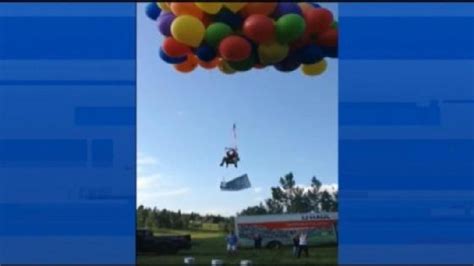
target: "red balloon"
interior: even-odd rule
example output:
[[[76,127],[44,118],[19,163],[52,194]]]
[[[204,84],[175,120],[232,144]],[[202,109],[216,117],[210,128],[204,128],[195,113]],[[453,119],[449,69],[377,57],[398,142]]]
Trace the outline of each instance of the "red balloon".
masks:
[[[335,29],[331,28],[318,35],[316,42],[319,46],[330,47],[337,47],[338,43],[338,31]]]
[[[303,35],[298,39],[292,43],[290,45],[290,51],[293,51],[306,46],[310,44],[312,42],[313,38],[313,34],[310,33],[308,27],[306,27],[306,29]]]
[[[244,17],[247,17],[253,14],[257,14],[268,15],[272,14],[276,7],[277,7],[277,3],[275,2],[248,2],[244,7],[241,12]]]
[[[320,33],[330,28],[331,24],[333,21],[333,17],[332,13],[328,9],[322,8],[314,8],[308,10],[304,13],[304,17],[306,22],[307,28],[309,28],[310,33]]]
[[[219,46],[219,53],[221,54],[222,58],[228,61],[242,61],[246,59],[250,56],[252,48],[250,43],[244,38],[236,35],[232,35],[227,37],[222,40]]]
[[[162,45],[163,50],[168,56],[173,57],[179,57],[184,56],[191,52],[190,48],[186,45],[177,41],[173,38],[172,37],[168,37],[164,39],[163,46]]]
[[[202,21],[202,22],[206,29],[212,22],[212,18],[211,16],[207,14],[203,14]]]
[[[264,15],[259,14],[255,14],[250,16],[244,21],[243,30],[244,34],[252,40],[258,43],[263,43],[268,42],[274,39],[275,33],[275,28],[274,21],[270,18]]]

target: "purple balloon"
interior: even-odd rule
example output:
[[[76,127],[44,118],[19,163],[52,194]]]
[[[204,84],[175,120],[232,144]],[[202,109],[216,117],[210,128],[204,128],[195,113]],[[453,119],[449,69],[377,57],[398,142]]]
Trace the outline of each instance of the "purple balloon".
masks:
[[[161,33],[162,34],[166,36],[171,36],[171,25],[176,16],[170,12],[165,12],[167,13],[163,13],[158,17],[157,22],[157,24],[158,28]]]
[[[275,18],[278,18],[287,14],[293,14],[302,15],[302,11],[298,4],[291,2],[279,2],[273,14]]]

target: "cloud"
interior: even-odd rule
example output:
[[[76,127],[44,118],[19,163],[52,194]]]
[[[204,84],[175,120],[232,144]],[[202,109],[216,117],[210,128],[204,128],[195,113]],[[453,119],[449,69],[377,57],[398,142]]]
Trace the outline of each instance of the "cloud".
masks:
[[[166,208],[168,205],[171,198],[173,201],[177,201],[176,197],[181,197],[181,196],[190,194],[192,190],[188,187],[178,187],[175,186],[171,187],[153,187],[153,189],[143,190],[138,190],[137,195],[137,206],[142,205],[147,207],[151,207]]]
[[[179,183],[172,176],[161,171],[159,161],[156,157],[141,153],[137,153],[137,205],[143,205],[148,207],[163,206],[165,200],[162,198],[168,198],[188,194],[192,191],[189,187],[183,186]]]
[[[262,190],[262,188],[260,187],[255,187],[254,190],[255,193],[260,193]]]
[[[258,202],[260,202],[264,201],[264,197],[258,196],[259,197],[255,197],[254,200]]]
[[[155,158],[157,157],[149,156],[139,152],[137,155],[137,165],[138,167],[149,166],[153,166],[158,165],[158,160]]]
[[[321,187],[321,191],[327,191],[331,193],[336,192],[334,191],[338,191],[338,184],[334,183],[332,184],[323,184]]]
[[[153,198],[172,197],[179,196],[183,195],[188,194],[191,192],[191,189],[187,187],[183,187],[181,188],[177,188],[169,190],[166,190],[162,189],[159,191],[158,191],[151,193],[144,193],[143,197]]]
[[[326,191],[332,193],[336,191],[338,191],[338,184],[334,183],[332,184],[323,184],[320,189],[320,191]],[[296,187],[301,188],[305,191],[307,191],[311,189],[311,186],[305,185],[303,185],[297,184]]]
[[[159,181],[161,177],[158,173],[154,173],[156,174],[146,175],[137,175],[137,189],[138,191],[145,190],[159,186]]]

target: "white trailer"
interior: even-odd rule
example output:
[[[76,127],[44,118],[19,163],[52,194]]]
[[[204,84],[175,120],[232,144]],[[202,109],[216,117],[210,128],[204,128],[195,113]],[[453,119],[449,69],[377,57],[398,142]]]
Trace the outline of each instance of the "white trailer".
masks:
[[[337,227],[338,213],[305,213],[289,214],[267,215],[245,216],[237,216],[235,220],[235,231],[239,239],[239,245],[243,247],[250,247],[254,245],[254,238],[258,233],[262,238],[262,247],[277,248],[286,245],[292,245],[294,236],[304,231],[308,234],[308,245],[333,244],[337,244]]]

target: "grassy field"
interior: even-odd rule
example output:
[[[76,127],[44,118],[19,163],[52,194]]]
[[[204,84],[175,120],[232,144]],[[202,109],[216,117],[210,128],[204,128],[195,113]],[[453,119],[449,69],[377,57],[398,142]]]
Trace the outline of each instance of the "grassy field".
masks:
[[[299,259],[293,257],[291,247],[285,247],[278,250],[269,250],[264,248],[260,250],[248,249],[240,249],[236,255],[227,255],[225,247],[225,235],[219,232],[183,231],[164,230],[156,232],[156,235],[188,234],[192,234],[193,246],[191,250],[181,251],[175,255],[158,256],[149,254],[138,256],[138,265],[183,265],[184,257],[191,256],[195,258],[197,264],[204,265],[210,265],[212,259],[220,259],[224,261],[225,265],[240,265],[240,260],[251,260],[256,265],[296,265],[330,265],[337,264],[337,247],[311,247],[309,251],[309,258],[303,256]]]

